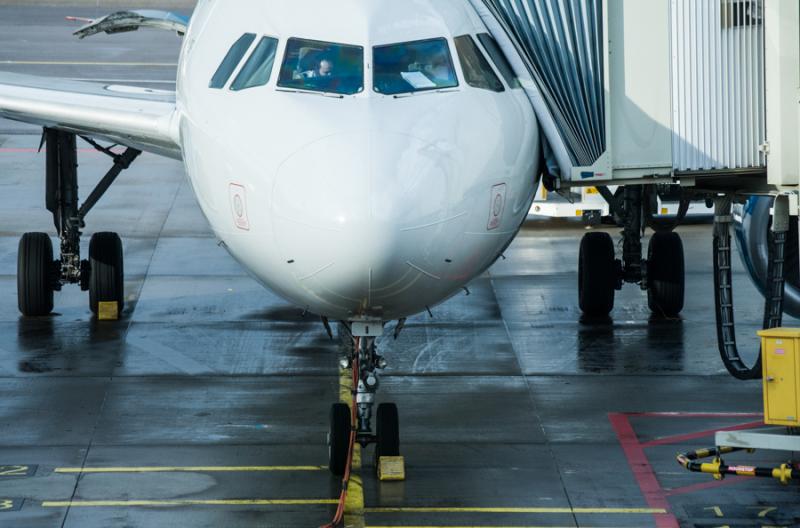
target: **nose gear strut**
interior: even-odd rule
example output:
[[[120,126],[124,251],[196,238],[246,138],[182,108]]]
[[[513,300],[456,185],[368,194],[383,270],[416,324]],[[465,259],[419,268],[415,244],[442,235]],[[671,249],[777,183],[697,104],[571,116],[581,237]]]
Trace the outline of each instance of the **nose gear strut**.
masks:
[[[365,337],[357,339],[352,358],[349,359],[350,364],[357,355],[359,369],[356,390],[357,420],[357,442],[363,447],[378,441],[376,435],[372,433],[372,426],[373,408],[375,401],[375,395],[380,385],[379,372],[387,366],[386,360],[376,352],[375,337]]]
[[[373,417],[373,411],[376,401],[376,394],[380,385],[379,372],[387,367],[387,362],[377,351],[376,338],[369,336],[353,337],[353,346],[348,348],[347,356],[341,361],[342,369],[350,369],[357,365],[353,378],[353,393],[355,441],[364,448],[371,444],[376,444],[376,459],[381,456],[399,456],[399,423],[396,405],[389,403],[380,403]],[[332,423],[330,434],[331,460],[345,460],[344,447],[346,443],[341,441],[341,428]],[[344,468],[341,463],[335,464],[331,463],[331,471],[336,474],[342,474]],[[338,454],[332,446],[341,446]]]

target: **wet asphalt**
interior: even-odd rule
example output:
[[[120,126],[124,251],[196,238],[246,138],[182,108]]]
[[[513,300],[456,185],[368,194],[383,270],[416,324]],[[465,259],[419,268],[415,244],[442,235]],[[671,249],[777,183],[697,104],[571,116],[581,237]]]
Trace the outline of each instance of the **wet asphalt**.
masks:
[[[42,319],[21,319],[16,308],[16,254],[19,237],[26,231],[56,232],[44,205],[44,157],[37,152],[40,130],[0,119],[0,527],[199,527],[320,526],[332,516],[339,483],[325,471],[328,407],[339,398],[338,341],[330,341],[319,321],[258,286],[218,245],[195,202],[180,164],[146,154],[124,173],[88,218],[86,233],[116,230],[123,237],[126,257],[126,308],[120,322],[97,322],[90,315],[87,295],[69,286],[56,296],[56,314]],[[577,249],[585,229],[579,223],[534,220],[527,224],[505,256],[463,294],[410,321],[398,340],[384,339],[379,344],[389,363],[378,398],[399,404],[407,481],[381,484],[374,478],[370,451],[363,456],[363,508],[349,519],[364,526],[793,526],[800,522],[797,487],[744,479],[714,480],[686,472],[675,463],[675,452],[713,445],[711,430],[760,420],[761,384],[730,379],[716,353],[711,272],[711,226],[703,222],[680,229],[686,249],[687,301],[681,319],[667,320],[649,314],[645,293],[630,285],[618,294],[611,320],[583,320],[577,306]],[[93,16],[95,9],[0,6],[0,70],[112,82],[147,81],[139,85],[171,89],[180,41],[173,35],[154,31],[74,41],[64,15]],[[739,266],[735,275],[740,342],[753,351],[763,303]],[[109,167],[109,160],[86,146],[80,153],[80,183],[83,197]],[[743,463],[777,464],[789,454],[756,453],[732,458]]]

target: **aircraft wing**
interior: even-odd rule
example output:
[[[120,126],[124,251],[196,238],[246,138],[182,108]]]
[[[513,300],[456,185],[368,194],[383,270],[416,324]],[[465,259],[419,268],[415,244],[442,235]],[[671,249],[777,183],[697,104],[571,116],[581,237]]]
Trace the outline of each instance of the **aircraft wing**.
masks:
[[[179,143],[178,124],[174,92],[147,89],[125,86],[92,83],[0,72],[0,117],[66,131],[131,147],[137,149],[180,160],[182,155]]]

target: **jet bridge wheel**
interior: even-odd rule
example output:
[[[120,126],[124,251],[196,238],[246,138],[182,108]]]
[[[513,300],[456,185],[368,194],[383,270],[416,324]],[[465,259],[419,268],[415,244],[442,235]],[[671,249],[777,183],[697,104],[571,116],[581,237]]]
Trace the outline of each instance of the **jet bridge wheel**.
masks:
[[[582,311],[589,316],[600,317],[608,316],[613,309],[615,292],[619,278],[618,264],[615,258],[614,245],[610,234],[602,232],[592,232],[586,234],[581,241],[579,257],[579,305]]]
[[[399,427],[399,418],[397,405],[393,403],[383,403],[378,406],[376,414],[376,446],[375,451],[376,469],[381,456],[400,456]]]
[[[684,307],[685,283],[684,250],[680,236],[674,232],[655,232],[652,237],[649,244],[647,266],[648,302],[649,307],[653,313],[667,317],[676,317]]]
[[[350,435],[352,430],[351,417],[351,411],[348,405],[341,403],[332,404],[330,415],[330,426],[328,439],[329,453],[329,470],[335,475],[340,476],[344,474],[348,460],[348,455],[350,439]]]
[[[48,315],[52,312],[54,304],[53,269],[54,264],[52,240],[46,233],[25,233],[21,239],[19,244],[17,277],[18,295],[18,307],[21,313],[25,316],[31,317]]]
[[[91,269],[89,283],[90,308],[97,315],[100,302],[117,302],[118,312],[122,311],[124,303],[124,272],[122,243],[120,237],[115,233],[104,232],[95,234],[91,237],[89,250],[90,264]]]

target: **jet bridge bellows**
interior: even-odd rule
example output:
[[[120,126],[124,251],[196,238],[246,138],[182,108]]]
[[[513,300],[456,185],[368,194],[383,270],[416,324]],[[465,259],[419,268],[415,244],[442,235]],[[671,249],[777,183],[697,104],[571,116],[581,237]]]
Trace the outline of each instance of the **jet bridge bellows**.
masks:
[[[736,177],[745,174],[766,179],[767,125],[769,80],[784,84],[787,76],[769,76],[771,59],[777,65],[785,50],[770,42],[765,27],[769,23],[773,32],[783,23],[781,12],[793,8],[781,0],[496,0],[471,0],[472,4],[511,59],[542,124],[543,131],[556,157],[563,182],[576,184],[680,175],[685,185],[694,176]]]
[[[529,72],[540,91],[548,109],[560,132],[571,162],[576,166],[592,165],[606,150],[604,119],[605,113],[605,98],[603,76],[604,62],[602,36],[602,0],[560,2],[556,0],[485,0],[486,5],[518,44],[518,48],[529,67]]]

